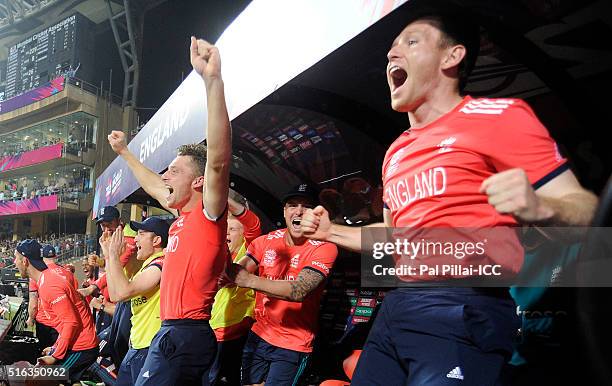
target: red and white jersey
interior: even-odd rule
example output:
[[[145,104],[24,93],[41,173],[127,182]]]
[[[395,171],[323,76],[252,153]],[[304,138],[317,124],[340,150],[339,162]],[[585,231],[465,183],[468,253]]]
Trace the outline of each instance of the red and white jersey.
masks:
[[[48,263],[47,266],[49,270],[53,271],[59,275],[63,278],[69,283],[73,285],[75,289],[79,288],[77,279],[71,271],[65,267],[54,263]],[[37,313],[35,317],[36,321],[43,324],[51,327],[55,327],[57,325],[57,321],[52,320],[49,313],[44,309],[44,306],[41,301],[39,296],[37,307]],[[30,278],[29,283],[29,292],[38,292],[38,285],[36,281]]]
[[[530,182],[536,189],[567,169],[566,159],[561,156],[555,142],[527,104],[519,99],[476,99],[466,96],[460,104],[451,111],[426,126],[407,130],[394,141],[386,153],[382,170],[384,204],[391,212],[393,227],[427,228],[444,227],[488,228],[502,226],[513,226],[518,223],[511,215],[499,214],[489,202],[486,194],[480,193],[479,189],[483,181],[494,174],[513,168],[524,168]],[[522,264],[522,252],[513,265],[514,269]]]
[[[207,218],[203,211],[203,204],[200,200],[198,204],[191,212],[182,212],[170,227],[160,285],[160,315],[162,320],[179,319],[210,319],[211,309],[218,286],[218,279],[229,261],[229,252],[227,244],[227,209],[220,219],[213,221]]]
[[[258,291],[256,295],[255,317],[256,321],[251,330],[267,342],[275,346],[301,352],[310,352],[317,328],[320,300],[325,286],[322,284],[306,296],[302,302],[292,302],[268,296]],[[273,280],[295,280],[303,269],[313,269],[327,278],[337,256],[337,247],[333,244],[325,242],[310,240],[301,245],[289,246],[285,240],[286,229],[281,229],[259,237],[250,244],[247,252],[248,256],[258,263],[258,276]]]
[[[51,319],[56,321],[54,328],[58,331],[59,335],[50,355],[58,359],[63,359],[68,350],[78,351],[90,349],[96,347],[98,342],[92,315],[79,293],[66,279],[51,269],[48,269],[42,272],[37,284],[39,297],[44,308],[50,315]]]

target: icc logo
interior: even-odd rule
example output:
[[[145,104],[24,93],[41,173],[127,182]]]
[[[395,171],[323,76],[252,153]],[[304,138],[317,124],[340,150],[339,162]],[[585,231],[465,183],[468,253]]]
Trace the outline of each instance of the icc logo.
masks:
[[[263,264],[270,267],[273,266],[276,259],[276,252],[273,250],[266,250],[264,254],[264,257]]]

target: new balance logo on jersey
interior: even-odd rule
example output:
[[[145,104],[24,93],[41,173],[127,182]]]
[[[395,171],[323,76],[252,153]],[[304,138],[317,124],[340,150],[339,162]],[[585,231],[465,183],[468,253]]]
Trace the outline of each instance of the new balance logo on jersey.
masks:
[[[284,236],[284,230],[280,229],[282,230],[279,230],[269,233],[266,238],[267,240],[276,239],[280,238]]]
[[[142,378],[149,378],[150,376],[148,369],[142,376],[144,377]]]
[[[508,107],[512,105],[516,101],[509,99],[477,99],[469,102],[459,110],[466,114],[478,114],[495,115],[499,115],[503,113]]]
[[[456,379],[460,380],[464,380],[464,376],[463,375],[460,367],[458,366],[457,366],[449,372],[446,376],[448,378]]]
[[[441,141],[437,146],[439,149],[438,153],[443,153],[452,151],[454,149],[451,147],[456,141],[456,137],[450,137]]]
[[[400,149],[391,157],[390,161],[389,166],[386,171],[385,176],[388,177],[395,173],[397,171],[399,162],[402,157],[404,153],[404,149]]]

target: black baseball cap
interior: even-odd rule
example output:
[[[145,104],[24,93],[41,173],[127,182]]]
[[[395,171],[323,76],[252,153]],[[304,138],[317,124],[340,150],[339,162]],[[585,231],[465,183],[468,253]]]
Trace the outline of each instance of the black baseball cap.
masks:
[[[318,202],[318,193],[315,187],[311,184],[303,183],[295,186],[283,196],[282,201],[283,206],[290,199],[296,197],[301,197],[305,198],[309,200],[314,204]]]
[[[18,243],[16,249],[21,255],[25,256],[33,267],[40,271],[44,271],[49,267],[45,264],[42,259],[42,247],[38,241],[33,239],[27,239]]]
[[[55,249],[52,245],[48,244],[44,244],[42,248],[42,257],[45,258],[54,258],[56,257],[56,253]]]
[[[97,218],[96,223],[96,224],[100,224],[102,222],[109,222],[120,218],[120,214],[118,210],[118,209],[113,206],[104,206],[100,211]]]
[[[170,228],[169,224],[164,220],[158,217],[150,217],[142,222],[130,221],[130,226],[134,231],[141,230],[151,232],[162,238],[162,246],[164,247],[167,245],[169,228]]]

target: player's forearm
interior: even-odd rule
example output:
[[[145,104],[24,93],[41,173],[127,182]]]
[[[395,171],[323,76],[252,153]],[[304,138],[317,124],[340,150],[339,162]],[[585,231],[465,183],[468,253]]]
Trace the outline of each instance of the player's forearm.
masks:
[[[114,316],[116,305],[112,303],[106,303],[103,312],[111,316]]]
[[[240,221],[244,228],[243,236],[247,243],[247,245],[251,242],[256,238],[261,235],[261,224],[259,219],[257,215],[251,211],[247,209],[245,209],[244,213],[236,218]]]
[[[597,197],[591,192],[585,191],[569,194],[560,198],[552,198],[539,196],[540,204],[550,207],[554,213],[551,218],[545,221],[545,224],[551,226],[589,226],[594,216],[598,201]]]
[[[207,102],[208,116],[207,139],[207,165],[213,169],[217,169],[227,167],[231,158],[231,132],[229,119],[225,100],[223,80],[219,78],[216,78],[206,81]]]
[[[330,229],[328,238],[324,240],[335,244],[340,247],[354,252],[360,252],[362,247],[361,239],[362,235],[361,231],[361,227],[352,227],[344,226],[336,224],[332,224]]]
[[[328,238],[324,241],[330,242],[350,251],[360,253],[364,245],[370,245],[377,240],[372,238],[380,233],[376,232],[364,232],[364,228],[384,228],[387,226],[383,223],[376,223],[361,227],[350,227],[336,224],[332,224],[330,229]],[[363,236],[370,237],[363,240]]]
[[[209,176],[215,178],[229,178],[229,171],[231,156],[231,132],[229,119],[226,106],[223,81],[219,78],[206,81],[208,118],[208,122],[206,139],[207,143],[207,178],[213,171],[216,176]],[[207,186],[207,188],[214,188],[214,186]],[[227,193],[227,188],[224,188],[224,192]],[[224,199],[227,201],[227,194]]]
[[[37,303],[36,301],[32,302],[30,299],[30,303],[28,307],[28,312],[29,318],[33,319],[33,321],[36,317],[37,313]]]
[[[114,302],[122,301],[130,298],[132,294],[130,290],[130,283],[125,275],[118,257],[111,253],[106,271],[110,300]]]
[[[59,333],[58,338],[52,347],[50,355],[57,359],[63,359],[67,352],[71,347],[78,331],[78,326],[74,325],[68,325],[64,324],[64,329],[63,327]]]
[[[59,333],[58,338],[53,347],[53,352],[50,354],[57,359],[62,359],[66,353],[73,345],[82,329],[82,326],[78,312],[75,308],[68,300],[64,300],[52,305],[52,311],[62,320],[61,329],[57,332]]]
[[[137,180],[140,186],[150,195],[157,200],[161,202],[166,197],[161,197],[161,192],[167,190],[161,176],[150,169],[140,162],[132,152],[127,147],[121,152],[121,156],[125,161]]]
[[[266,295],[285,300],[297,302],[303,301],[303,297],[295,295],[295,292],[292,287],[292,281],[280,280],[271,280],[250,274],[249,278],[245,284],[245,288],[250,288],[266,294]]]
[[[89,285],[88,287],[79,289],[77,290],[81,295],[85,297],[90,296],[98,289],[95,285]]]

